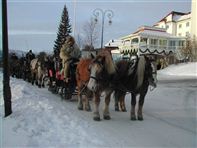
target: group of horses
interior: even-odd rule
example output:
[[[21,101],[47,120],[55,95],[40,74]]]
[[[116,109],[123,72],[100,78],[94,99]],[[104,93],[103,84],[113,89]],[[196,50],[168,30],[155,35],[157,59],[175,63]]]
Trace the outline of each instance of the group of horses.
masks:
[[[88,58],[81,58],[79,61],[71,62],[69,67],[70,79],[68,82],[64,81],[61,70],[64,66],[59,59],[55,60],[55,61],[45,55],[43,55],[32,60],[29,65],[31,73],[31,80],[32,84],[34,84],[35,79],[39,87],[44,86],[44,83],[47,77],[49,81],[48,83],[50,92],[61,94],[62,98],[71,99],[73,95],[77,88],[78,102],[78,109],[81,110],[92,111],[90,101],[93,100],[93,118],[96,122],[101,120],[99,108],[101,98],[104,93],[104,101],[105,99],[103,114],[103,119],[109,120],[111,118],[109,110],[110,100],[111,96],[113,96],[115,100],[115,111],[126,111],[125,101],[125,97],[127,93],[131,93],[131,101],[130,120],[143,120],[143,108],[144,100],[150,85],[156,87],[156,67],[153,60],[145,55],[139,56],[135,56],[128,60],[124,60],[114,61],[111,54],[108,50],[102,49],[96,56],[92,56]],[[137,113],[135,112],[136,104],[136,98],[139,94],[138,108]]]
[[[156,77],[156,69],[153,61],[149,58],[145,56],[135,56],[135,58],[128,60],[120,60],[115,63],[112,58],[110,52],[103,50],[95,57],[91,59],[81,59],[77,66],[76,75],[78,90],[79,90],[78,95],[78,109],[80,110],[85,109],[89,111],[90,107],[89,98],[93,96],[93,102],[94,106],[93,113],[93,119],[96,121],[100,121],[101,119],[99,111],[99,107],[101,95],[104,91],[105,95],[105,103],[103,113],[103,119],[107,120],[111,119],[109,109],[110,99],[112,94],[114,93],[115,103],[115,111],[126,111],[125,102],[125,96],[127,92],[131,93],[131,103],[130,120],[143,120],[142,107],[143,109],[144,100],[148,90],[149,85],[156,87],[157,80]],[[139,94],[138,109],[137,113],[135,113],[136,99],[137,94],[138,96]],[[82,98],[83,94],[85,97],[85,103],[83,107]]]
[[[28,57],[23,56],[20,58],[19,58],[15,55],[10,57],[10,75],[17,78],[21,78],[27,81],[32,83],[33,86],[35,82],[38,86],[39,87],[44,87],[44,79],[48,77],[47,72],[47,66],[46,66],[48,61],[47,56],[48,55],[44,52],[40,52],[35,58],[31,59],[27,58]]]

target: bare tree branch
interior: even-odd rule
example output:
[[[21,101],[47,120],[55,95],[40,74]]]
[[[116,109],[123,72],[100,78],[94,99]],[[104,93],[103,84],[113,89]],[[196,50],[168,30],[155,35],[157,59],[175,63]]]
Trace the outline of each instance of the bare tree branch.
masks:
[[[92,17],[89,22],[88,20],[84,25],[83,28],[84,36],[85,34],[84,41],[85,45],[91,46],[94,47],[96,43],[97,45],[98,41],[98,38],[99,34],[98,29],[98,25],[94,20]]]

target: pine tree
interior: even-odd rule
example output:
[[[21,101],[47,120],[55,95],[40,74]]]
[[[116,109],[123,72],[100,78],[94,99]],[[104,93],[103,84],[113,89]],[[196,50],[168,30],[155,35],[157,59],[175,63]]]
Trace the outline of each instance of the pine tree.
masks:
[[[69,23],[69,17],[66,5],[64,5],[64,7],[61,18],[61,21],[59,25],[57,36],[57,38],[54,43],[54,53],[59,55],[59,53],[60,49],[65,41],[67,36],[71,33],[71,25]]]

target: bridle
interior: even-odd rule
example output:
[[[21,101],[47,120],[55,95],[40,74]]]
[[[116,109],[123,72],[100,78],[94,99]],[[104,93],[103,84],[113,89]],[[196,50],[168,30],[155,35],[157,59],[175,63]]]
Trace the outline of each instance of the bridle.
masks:
[[[90,70],[92,65],[95,64],[99,65],[99,66],[101,69],[101,71],[100,71],[98,76],[94,76],[90,75],[90,78],[94,79],[96,82],[102,81],[106,81],[105,80],[104,78],[100,76],[105,70],[105,68],[102,62],[98,60],[97,60],[93,61],[94,62],[90,65],[89,70]]]

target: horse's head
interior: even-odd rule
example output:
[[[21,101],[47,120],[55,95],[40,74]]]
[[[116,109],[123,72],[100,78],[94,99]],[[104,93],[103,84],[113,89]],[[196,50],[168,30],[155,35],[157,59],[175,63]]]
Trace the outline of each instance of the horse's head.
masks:
[[[87,87],[92,91],[98,91],[96,90],[100,88],[101,83],[105,83],[109,82],[109,79],[112,74],[115,73],[115,66],[113,62],[112,58],[109,52],[110,51],[106,51],[99,53],[96,57],[96,58],[92,60],[92,62],[89,67],[90,73],[90,78]]]
[[[157,72],[156,68],[155,63],[154,61],[149,59],[149,58],[146,57],[146,61],[145,72],[146,77],[147,76],[149,84],[150,85],[154,87],[158,86],[157,85]]]
[[[98,57],[92,61],[92,62],[89,67],[90,73],[90,77],[87,87],[92,91],[96,91],[98,87],[99,82],[102,81],[103,77],[102,79],[102,76],[105,70],[104,61],[105,60],[104,57],[98,56],[100,57]]]

